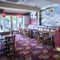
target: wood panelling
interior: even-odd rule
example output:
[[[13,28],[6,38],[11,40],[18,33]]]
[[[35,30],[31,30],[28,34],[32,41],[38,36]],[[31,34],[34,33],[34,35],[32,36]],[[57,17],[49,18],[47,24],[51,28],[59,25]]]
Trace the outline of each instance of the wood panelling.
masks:
[[[19,15],[17,14],[26,15],[30,15],[30,13],[14,13],[8,12],[4,12],[5,14],[10,15]]]
[[[0,9],[0,13],[3,13],[4,10],[2,9]]]

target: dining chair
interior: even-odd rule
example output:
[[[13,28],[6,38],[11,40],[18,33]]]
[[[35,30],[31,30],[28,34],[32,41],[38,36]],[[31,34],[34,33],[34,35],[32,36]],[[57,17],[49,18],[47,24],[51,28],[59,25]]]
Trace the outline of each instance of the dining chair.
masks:
[[[3,45],[4,39],[1,35],[0,37],[0,57],[3,56],[3,47],[2,49]]]
[[[36,34],[37,40],[37,42],[42,43],[43,43],[43,38],[38,30]]]
[[[47,43],[49,39],[49,33],[43,33],[43,36],[44,44],[48,44]]]
[[[10,35],[12,36],[7,36],[5,37],[4,46],[4,54],[12,60],[11,57],[15,58],[14,57],[15,49],[15,35]]]
[[[2,42],[0,40],[0,58],[2,56],[3,52],[2,46]]]

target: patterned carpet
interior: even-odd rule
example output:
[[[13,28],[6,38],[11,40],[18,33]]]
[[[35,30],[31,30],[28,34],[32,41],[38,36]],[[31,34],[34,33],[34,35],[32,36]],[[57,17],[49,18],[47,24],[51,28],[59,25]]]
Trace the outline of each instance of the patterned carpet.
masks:
[[[15,57],[15,60],[60,60],[60,52],[58,52],[50,47],[51,47],[44,45],[42,43],[37,43],[37,41],[34,39],[27,38],[21,35],[16,35],[16,42],[15,43],[17,44],[15,46],[16,47],[16,53],[15,54],[16,57]],[[9,60],[9,59],[7,59],[6,57],[2,59],[2,57],[0,58],[0,60]],[[6,58],[6,59],[5,58]],[[13,60],[14,60],[14,59]]]

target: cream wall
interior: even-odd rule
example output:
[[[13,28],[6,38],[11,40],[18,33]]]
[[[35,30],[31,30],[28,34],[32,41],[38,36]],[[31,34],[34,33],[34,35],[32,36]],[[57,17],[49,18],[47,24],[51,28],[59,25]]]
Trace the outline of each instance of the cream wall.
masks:
[[[38,7],[34,7],[25,5],[19,4],[21,5],[9,3],[0,1],[0,7],[3,8],[11,8],[20,9],[27,10],[31,11],[29,10],[35,11],[39,11],[41,9]]]
[[[30,23],[30,15],[25,15],[27,16],[24,16],[23,20],[24,18],[24,27],[27,27]]]

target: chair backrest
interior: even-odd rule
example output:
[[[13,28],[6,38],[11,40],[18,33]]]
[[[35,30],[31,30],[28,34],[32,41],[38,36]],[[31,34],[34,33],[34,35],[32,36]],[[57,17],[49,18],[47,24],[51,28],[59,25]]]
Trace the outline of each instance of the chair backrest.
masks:
[[[5,39],[5,43],[6,53],[8,54],[12,53],[10,54],[13,54],[15,51],[15,36],[11,35],[13,36],[6,36]],[[9,52],[9,53],[8,53],[8,52]]]
[[[43,33],[43,37],[49,37],[49,33]]]
[[[11,35],[12,36],[7,36],[6,35],[5,40],[7,44],[10,43],[8,44],[13,43],[14,45],[15,41],[15,36]]]
[[[43,33],[43,39],[45,40],[49,39],[49,33]]]

